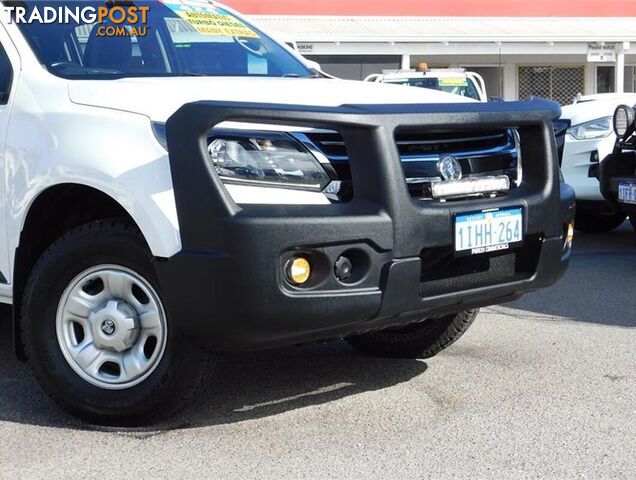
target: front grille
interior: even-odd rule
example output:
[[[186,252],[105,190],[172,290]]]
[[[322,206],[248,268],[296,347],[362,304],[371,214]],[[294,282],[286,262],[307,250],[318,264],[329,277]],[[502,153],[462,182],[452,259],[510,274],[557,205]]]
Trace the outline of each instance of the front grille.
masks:
[[[396,145],[402,160],[402,164],[409,191],[412,197],[423,199],[431,199],[431,183],[442,180],[438,167],[438,161],[448,155],[455,157],[461,165],[464,178],[484,176],[507,175],[513,187],[517,179],[517,167],[518,155],[514,132],[510,130],[492,130],[488,131],[443,132],[398,132],[395,137]],[[348,155],[345,144],[340,134],[333,132],[315,132],[304,134],[307,140],[328,159],[339,180],[351,181],[351,174],[348,162]]]
[[[306,134],[307,138],[326,156],[330,159],[347,159],[348,156],[345,143],[340,134],[333,132],[327,133],[310,133]]]
[[[509,131],[488,131],[484,132],[464,132],[460,134],[454,132],[428,133],[424,134],[416,133],[397,133],[396,138],[396,144],[402,158],[423,157],[444,154],[470,154],[488,153],[493,149],[498,149],[510,145],[511,140]],[[305,135],[329,158],[338,159],[344,159],[348,157],[345,144],[341,136],[337,133],[309,133]]]
[[[476,153],[482,151],[487,151],[506,146],[510,141],[508,132],[496,131],[487,132],[463,133],[459,136],[457,132],[433,133],[428,133],[424,136],[417,133],[412,134],[404,133],[398,133],[396,136],[396,143],[401,156],[404,157],[419,157],[424,155],[437,154],[459,154],[469,152]]]
[[[508,251],[461,257],[455,257],[452,247],[447,247],[428,249],[423,250],[421,254],[422,266],[421,277],[418,289],[419,297],[428,297],[465,291],[480,287],[493,286],[530,278],[536,270],[541,244],[539,236],[531,236],[526,239],[524,246]]]

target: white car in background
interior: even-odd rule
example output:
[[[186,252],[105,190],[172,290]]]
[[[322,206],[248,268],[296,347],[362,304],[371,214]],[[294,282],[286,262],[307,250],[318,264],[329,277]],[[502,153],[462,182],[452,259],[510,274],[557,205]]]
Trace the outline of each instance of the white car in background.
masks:
[[[449,68],[429,69],[427,64],[423,63],[418,65],[417,69],[407,70],[386,70],[381,73],[369,75],[364,81],[371,82],[386,83],[437,90],[446,92],[484,102],[489,101],[484,80],[478,73],[467,71],[462,68]]]
[[[605,232],[610,231],[622,224],[625,219],[624,215],[613,211],[605,201],[601,193],[598,179],[599,163],[613,151],[616,138],[612,125],[612,115],[619,104],[636,105],[636,94],[599,94],[580,97],[574,104],[563,107],[560,119],[554,122],[554,126],[564,180],[575,189],[577,200],[576,229],[583,232]]]

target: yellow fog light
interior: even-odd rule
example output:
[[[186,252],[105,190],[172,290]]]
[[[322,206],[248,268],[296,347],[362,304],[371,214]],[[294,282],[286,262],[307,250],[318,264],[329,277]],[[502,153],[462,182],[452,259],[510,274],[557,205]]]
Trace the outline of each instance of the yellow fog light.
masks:
[[[575,223],[571,222],[567,224],[567,232],[565,238],[564,244],[564,248],[567,249],[571,248],[574,236],[574,224]]]
[[[311,268],[310,264],[308,260],[302,257],[294,257],[288,261],[286,268],[286,273],[288,280],[292,283],[296,285],[301,285],[307,282],[310,276],[311,272]]]

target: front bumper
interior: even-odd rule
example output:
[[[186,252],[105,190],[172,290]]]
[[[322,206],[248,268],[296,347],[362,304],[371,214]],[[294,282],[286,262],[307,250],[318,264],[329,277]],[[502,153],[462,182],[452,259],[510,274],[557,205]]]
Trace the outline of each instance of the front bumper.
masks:
[[[511,300],[526,292],[551,285],[563,275],[570,251],[564,250],[564,226],[574,218],[574,193],[567,185],[560,183],[551,120],[559,115],[558,105],[540,100],[529,102],[477,104],[375,106],[348,106],[329,108],[198,102],[184,106],[169,119],[167,126],[171,165],[183,250],[170,259],[158,259],[156,266],[167,309],[184,330],[217,349],[255,349],[341,337]],[[355,198],[349,203],[319,206],[258,205],[241,208],[234,203],[207,159],[207,135],[212,127],[226,120],[324,128],[342,133],[350,156]],[[397,128],[461,129],[517,127],[524,146],[524,183],[504,197],[439,203],[410,198],[393,138]],[[525,210],[525,246],[496,257],[481,257],[489,265],[478,267],[479,260],[452,258],[453,216],[462,212],[520,206]],[[282,273],[287,259],[300,252],[310,255],[323,273],[321,281],[304,289],[287,284]],[[341,283],[333,276],[332,265],[343,252],[353,252],[366,260],[366,274],[350,285]]]
[[[636,205],[622,203],[618,201],[618,186],[620,182],[636,182],[636,152],[632,151],[624,151],[622,152],[617,150],[602,162],[600,170],[600,176],[601,192],[606,200],[615,211],[623,213],[631,217],[636,217]]]
[[[566,133],[563,146],[562,171],[564,179],[575,191],[577,200],[603,201],[603,197],[600,191],[598,176],[598,169],[603,159],[613,151],[615,140],[615,135],[601,139],[583,140],[577,140]]]

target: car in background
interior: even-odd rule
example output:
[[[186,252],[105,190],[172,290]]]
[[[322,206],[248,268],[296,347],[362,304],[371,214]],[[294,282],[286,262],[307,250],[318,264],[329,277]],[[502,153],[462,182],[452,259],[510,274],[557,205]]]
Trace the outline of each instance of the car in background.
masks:
[[[373,74],[367,77],[364,81],[373,82],[396,84],[415,87],[426,88],[451,93],[483,102],[487,102],[488,98],[484,80],[479,74],[461,68],[455,69],[429,69],[427,64],[423,63],[418,65],[417,70],[387,70],[380,74]]]
[[[613,128],[616,135],[616,141],[614,150],[602,163],[600,170],[600,178],[601,192],[608,203],[618,214],[629,217],[632,225],[636,230],[636,113],[633,107],[627,105],[619,105],[616,109],[613,119]]]
[[[630,105],[636,104],[636,94],[601,94],[579,97],[573,105],[563,106],[561,118],[553,122],[564,180],[575,189],[577,199],[576,230],[589,233],[610,231],[622,224],[625,220],[625,214],[614,210],[604,199],[599,187],[599,166],[608,155],[612,153],[616,140],[612,124],[612,116],[617,106],[623,103]]]

